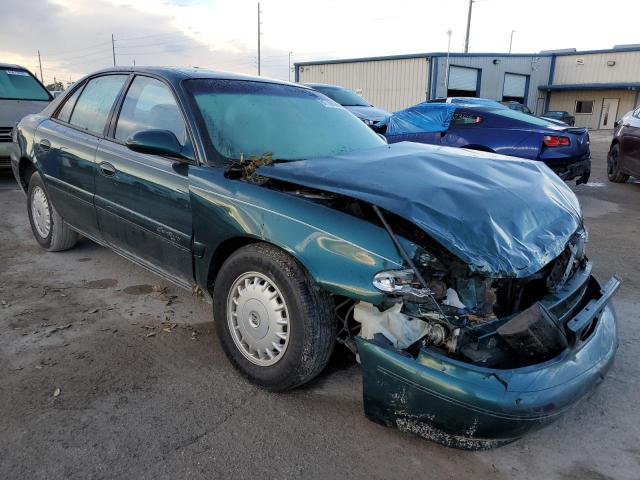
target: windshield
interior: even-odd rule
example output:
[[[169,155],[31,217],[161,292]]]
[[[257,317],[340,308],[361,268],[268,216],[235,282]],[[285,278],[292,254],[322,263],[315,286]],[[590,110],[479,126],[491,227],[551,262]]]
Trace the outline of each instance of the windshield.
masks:
[[[210,145],[216,154],[224,159],[238,159],[254,155],[260,156],[271,151],[275,160],[294,160],[337,155],[368,148],[384,145],[384,141],[360,120],[336,103],[309,89],[278,84],[239,80],[211,80],[199,79],[186,81],[187,89],[192,95],[205,127]]]
[[[558,111],[549,111],[544,114],[545,116],[554,117],[560,117],[564,116],[564,112]]]
[[[368,107],[371,106],[368,102],[351,90],[337,87],[330,87],[314,86],[313,88],[343,106],[364,106]]]
[[[30,100],[41,101],[50,101],[51,97],[44,87],[28,72],[22,69],[14,68],[0,67],[0,99]]]

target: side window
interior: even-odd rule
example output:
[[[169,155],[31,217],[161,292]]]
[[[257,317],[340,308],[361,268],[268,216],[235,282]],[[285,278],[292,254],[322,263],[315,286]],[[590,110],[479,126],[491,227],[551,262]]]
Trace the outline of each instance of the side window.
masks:
[[[57,117],[60,120],[64,122],[69,122],[73,109],[82,90],[82,87],[79,87],[69,98],[65,100],[65,102],[62,107],[59,111]]]
[[[115,138],[123,142],[132,134],[138,131],[150,129],[156,129],[169,130],[175,134],[180,144],[184,146],[187,140],[187,135],[184,120],[180,110],[171,91],[164,83],[152,78],[141,76],[137,76],[131,84],[123,103],[116,127]]]
[[[88,82],[82,93],[77,101],[70,118],[70,124],[86,130],[92,133],[101,135],[104,129],[111,109],[119,93],[127,78],[127,75],[108,75],[95,78]]]
[[[456,126],[469,126],[477,124],[482,121],[482,117],[468,113],[464,112],[456,111],[453,115],[451,122],[451,125]]]

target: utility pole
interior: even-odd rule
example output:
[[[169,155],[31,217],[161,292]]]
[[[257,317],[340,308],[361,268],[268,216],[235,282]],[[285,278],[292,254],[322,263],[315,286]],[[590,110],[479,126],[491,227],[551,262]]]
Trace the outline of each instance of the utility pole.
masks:
[[[114,36],[113,34],[111,35],[112,45],[113,65],[115,68],[116,64],[115,47],[115,43]]]
[[[475,0],[469,0],[469,3],[468,14],[466,32],[465,42],[464,53],[468,53],[469,42],[470,30],[471,23],[472,9],[473,4]]]
[[[449,70],[450,48],[452,31],[453,30],[449,29],[447,30],[448,40],[447,55],[446,60],[445,81],[445,87],[448,92],[448,82]]]
[[[291,56],[293,52],[289,51],[288,58],[288,79],[290,83],[291,81],[291,70],[292,72],[291,65]]]
[[[262,75],[261,74],[261,43],[260,45],[261,39],[261,26],[260,15],[261,13],[260,8],[260,4],[258,1],[258,12],[257,10],[258,16],[258,39],[257,37],[258,43],[258,76]]]
[[[39,62],[40,78],[41,82],[44,83],[44,81],[42,69],[41,55],[39,49],[38,51],[38,58]]]
[[[513,35],[514,35],[515,30],[512,30],[511,32],[509,48],[509,54],[511,54],[512,50]]]

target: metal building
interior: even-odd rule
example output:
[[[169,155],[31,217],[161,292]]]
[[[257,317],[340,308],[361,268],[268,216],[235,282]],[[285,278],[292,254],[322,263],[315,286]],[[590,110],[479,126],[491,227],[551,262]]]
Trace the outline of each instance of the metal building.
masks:
[[[542,52],[538,54],[460,53],[431,53],[295,63],[296,82],[323,83],[339,85],[354,90],[374,105],[393,112],[426,100],[449,96],[477,96],[501,101],[514,100],[527,105],[533,113],[540,115],[549,110],[562,110],[574,115],[576,125],[596,129],[612,129],[617,118],[640,105],[640,45],[615,47],[611,49],[578,52],[574,49]]]
[[[339,85],[354,90],[376,106],[392,111],[396,111],[429,99],[450,96],[477,96],[499,100],[514,100],[527,105],[533,112],[537,108],[541,113],[545,100],[538,101],[538,86],[548,81],[552,55],[546,54],[526,54],[512,55],[496,53],[473,53],[469,54],[455,53],[425,53],[420,54],[295,63],[296,82],[305,83],[323,83]]]
[[[547,110],[558,110],[567,111],[574,115],[576,126],[588,127],[592,129],[612,129],[616,120],[639,105],[640,83],[640,46],[621,46],[613,49],[575,52],[564,52],[553,54],[548,83],[539,87],[545,98]]]

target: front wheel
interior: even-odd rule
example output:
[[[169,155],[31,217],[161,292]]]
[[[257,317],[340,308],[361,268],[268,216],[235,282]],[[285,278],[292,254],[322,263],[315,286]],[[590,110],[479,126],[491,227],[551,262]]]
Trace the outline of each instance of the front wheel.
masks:
[[[215,281],[213,298],[214,302],[214,319],[217,333],[223,349],[233,365],[252,382],[264,388],[275,391],[287,390],[306,383],[320,373],[329,360],[335,343],[336,329],[332,298],[326,293],[316,288],[302,266],[292,257],[285,252],[271,245],[260,243],[241,248],[231,255],[223,265]]]
[[[624,183],[629,179],[629,175],[622,173],[620,169],[620,165],[619,161],[620,153],[619,146],[620,145],[616,144],[612,146],[610,151],[607,157],[607,172],[608,178],[611,182],[618,183]]]
[[[57,212],[52,203],[39,173],[34,172],[29,181],[27,194],[28,202],[28,213],[33,235],[42,248],[48,251],[62,251],[72,248],[76,243],[78,239],[78,234],[69,228],[62,218]]]

